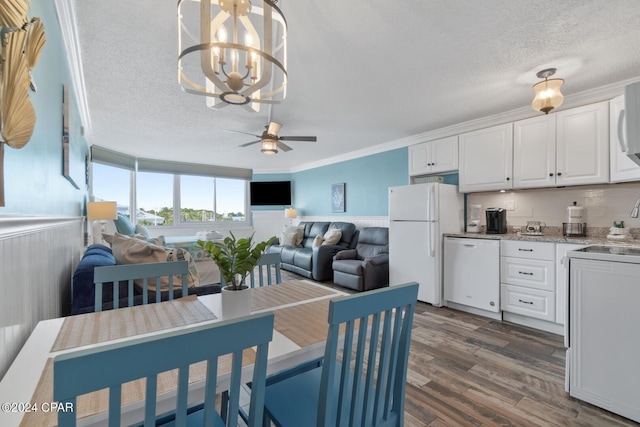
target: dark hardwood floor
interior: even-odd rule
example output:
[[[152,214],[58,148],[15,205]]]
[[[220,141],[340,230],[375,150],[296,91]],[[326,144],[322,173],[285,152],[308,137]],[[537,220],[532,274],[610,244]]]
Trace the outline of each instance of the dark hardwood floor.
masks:
[[[406,391],[405,426],[631,426],[639,424],[570,397],[564,390],[565,350],[562,337],[511,323],[498,321],[446,308],[438,308],[419,302],[416,307]],[[283,270],[283,281],[302,277]],[[344,289],[330,282],[322,282],[323,285]]]

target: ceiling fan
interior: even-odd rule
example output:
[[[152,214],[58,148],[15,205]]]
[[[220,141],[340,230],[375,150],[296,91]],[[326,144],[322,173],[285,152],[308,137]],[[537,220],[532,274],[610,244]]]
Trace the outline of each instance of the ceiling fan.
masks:
[[[232,132],[241,133],[254,136],[260,139],[240,145],[240,147],[246,147],[258,143],[262,143],[261,151],[266,154],[275,154],[278,152],[278,148],[285,152],[292,150],[293,149],[281,141],[293,141],[316,142],[318,137],[314,136],[279,136],[277,135],[282,126],[281,124],[270,121],[265,127],[265,131],[260,135],[256,135],[244,132],[236,131],[230,131]]]

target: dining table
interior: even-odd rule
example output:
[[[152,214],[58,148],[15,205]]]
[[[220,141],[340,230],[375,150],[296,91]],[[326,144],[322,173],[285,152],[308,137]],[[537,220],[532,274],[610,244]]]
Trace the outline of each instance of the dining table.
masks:
[[[78,397],[74,409],[53,401],[53,358],[57,355],[81,349],[95,348],[108,343],[122,342],[143,336],[150,336],[171,330],[186,329],[192,325],[223,321],[221,309],[221,293],[202,296],[191,296],[158,303],[45,320],[38,323],[0,383],[0,427],[56,426],[58,411],[74,410],[80,426],[105,425],[107,418],[108,390],[103,390]],[[327,318],[330,300],[347,294],[338,289],[325,286],[309,280],[289,280],[279,284],[251,289],[251,313],[274,312],[273,338],[269,345],[267,375],[273,375],[321,358],[323,354],[328,328]],[[128,425],[138,423],[144,418],[144,378],[122,385],[122,423]],[[176,370],[158,375],[157,414],[169,413],[174,407],[176,392]],[[203,362],[189,366],[189,403],[195,405],[203,400],[205,366]],[[217,392],[223,392],[229,387],[230,359],[220,358],[218,366]],[[251,382],[254,351],[248,348],[243,355],[242,382]]]

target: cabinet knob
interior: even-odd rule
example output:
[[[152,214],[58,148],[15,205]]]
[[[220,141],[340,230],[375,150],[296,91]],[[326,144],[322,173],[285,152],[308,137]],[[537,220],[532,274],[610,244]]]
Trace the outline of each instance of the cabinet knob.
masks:
[[[552,173],[550,173],[549,176],[552,177],[555,175]]]
[[[562,175],[561,172],[558,172],[557,175],[560,176]]]
[[[509,181],[511,179],[508,177],[506,177],[506,181]]]

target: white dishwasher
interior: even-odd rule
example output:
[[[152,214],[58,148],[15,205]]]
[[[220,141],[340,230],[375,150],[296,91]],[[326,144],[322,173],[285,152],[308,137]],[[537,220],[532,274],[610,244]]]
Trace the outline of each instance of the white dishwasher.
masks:
[[[500,240],[463,238],[446,237],[444,243],[444,267],[443,272],[445,305],[455,308],[471,307],[493,313],[500,313]],[[458,303],[464,307],[457,307]]]

